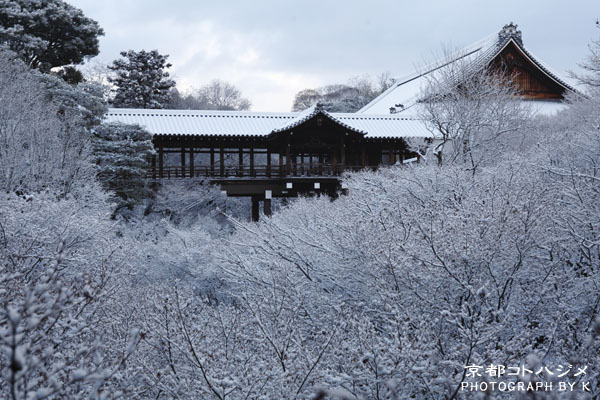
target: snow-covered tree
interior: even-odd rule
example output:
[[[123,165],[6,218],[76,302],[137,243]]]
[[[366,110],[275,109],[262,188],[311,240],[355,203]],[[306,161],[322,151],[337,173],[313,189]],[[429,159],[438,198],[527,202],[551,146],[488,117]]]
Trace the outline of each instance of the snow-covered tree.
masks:
[[[0,97],[4,99],[0,108],[0,186],[2,191],[7,192],[31,193],[50,190],[60,196],[70,193],[83,182],[93,181],[93,171],[89,156],[89,142],[90,136],[86,129],[95,123],[103,107],[101,103],[96,103],[93,98],[67,84],[58,78],[32,73],[11,53],[3,52],[0,61]]]
[[[84,199],[57,199],[44,193],[26,198],[3,194],[0,200],[0,219],[3,232],[0,251],[0,397],[8,399],[47,398],[102,398],[106,395],[120,397],[120,383],[128,380],[118,376],[122,367],[133,350],[137,339],[133,330],[125,329],[123,339],[111,336],[110,328],[115,307],[114,296],[129,276],[130,270],[113,237],[112,224],[108,223],[109,214],[102,191],[94,190]]]
[[[77,121],[79,130],[83,131],[80,136],[89,138],[92,129],[101,122],[104,114],[107,110],[107,107],[103,97],[104,89],[100,84],[83,82],[76,85],[73,85],[56,76],[44,74],[38,74],[38,77],[46,88],[46,100],[50,103],[55,104],[58,108],[58,117],[63,121],[73,120]]]
[[[168,55],[160,55],[157,50],[148,51],[142,50],[138,52],[130,50],[119,53],[123,58],[115,60],[108,68],[115,74],[107,79],[116,87],[112,104],[116,107],[147,108],[151,109],[164,108],[168,102],[170,89],[175,86],[175,81],[169,78],[169,73],[165,70],[172,66],[167,61]]]
[[[499,71],[493,71],[488,67],[474,68],[465,59],[453,60],[452,55],[447,55],[449,62],[442,68],[428,75],[428,80],[420,95],[419,115],[437,139],[433,151],[437,158],[438,163],[463,163],[474,172],[484,162],[497,159],[507,151],[507,142],[520,140],[520,135],[525,129],[532,116],[530,107],[520,100],[520,94],[509,78]]]
[[[468,365],[525,365],[531,369],[569,365],[588,368],[584,377],[568,377],[575,382],[589,381],[591,393],[534,393],[536,398],[597,397],[600,372],[590,367],[600,364],[600,273],[598,251],[598,105],[595,99],[581,99],[570,110],[530,132],[527,124],[519,128],[524,135],[534,136],[535,146],[509,141],[489,142],[513,154],[508,158],[489,158],[477,165],[477,175],[464,167],[461,152],[456,164],[383,169],[346,176],[350,194],[333,202],[325,198],[301,198],[258,224],[233,221],[236,233],[208,244],[206,236],[196,230],[170,228],[170,237],[159,251],[170,255],[158,264],[181,258],[178,284],[142,291],[144,336],[134,362],[148,367],[143,375],[151,396],[226,398],[417,398],[450,399],[469,397],[502,398],[503,392],[469,393],[460,390]],[[544,373],[508,379],[528,382],[533,379],[556,380],[552,375]],[[516,392],[513,398],[529,398],[532,392]]]
[[[76,85],[84,81],[83,73],[80,70],[73,66],[68,66],[61,68],[54,74],[59,77],[69,84]]]
[[[328,85],[323,87],[315,89],[306,89],[301,91],[296,94],[292,110],[295,111],[300,111],[309,107],[317,102],[323,105],[326,110],[332,112],[354,112],[369,101],[360,93],[359,89],[345,85]]]
[[[340,84],[328,85],[314,89],[305,89],[299,92],[295,96],[292,111],[301,111],[317,103],[321,103],[327,111],[334,112],[355,112],[381,93],[390,87],[394,80],[386,73],[378,75],[375,83],[367,76],[353,78],[346,84]]]
[[[15,52],[31,67],[47,72],[52,68],[72,64],[80,64],[85,58],[96,56],[99,51],[99,44],[98,37],[104,34],[97,22],[85,16],[81,10],[61,0],[1,0],[0,5],[0,42],[6,45]]]
[[[224,223],[229,201],[219,190],[194,179],[161,185],[144,218],[114,221],[107,193],[99,188],[89,165],[90,151],[76,140],[97,130],[100,167],[111,174],[125,169],[131,178],[140,179],[152,150],[149,135],[138,127],[114,125],[96,127],[102,108],[97,96],[90,96],[52,76],[39,77],[9,55],[0,59],[0,175],[0,397],[10,399],[57,398],[206,399],[269,398],[417,399],[502,398],[596,398],[600,392],[600,255],[599,104],[596,95],[572,99],[569,109],[555,117],[520,126],[524,141],[502,140],[504,133],[486,142],[494,153],[500,148],[511,157],[484,157],[475,174],[464,166],[461,151],[455,163],[384,168],[343,176],[350,193],[333,201],[325,197],[300,198],[256,224],[231,217]],[[541,367],[573,366],[568,382],[589,382],[590,393],[575,392],[462,392],[461,384],[474,378],[466,376],[466,365],[527,366],[540,373],[501,377],[506,381],[557,380]],[[494,113],[487,113],[484,122],[468,122],[479,130],[495,129]],[[467,145],[472,154],[485,155],[482,142],[468,138]],[[145,190],[140,181],[121,187],[126,198],[131,190]],[[447,113],[448,121],[464,122],[457,113]],[[585,375],[573,376],[579,367],[587,367]]]
[[[197,90],[193,91],[183,92],[176,88],[172,88],[170,91],[170,96],[168,104],[167,103],[166,108],[171,109],[198,110],[205,110],[209,109],[208,102],[199,94]]]
[[[146,131],[139,126],[119,123],[102,124],[97,127],[93,144],[94,148],[94,155],[99,168],[98,177],[105,185],[107,189],[113,191],[120,200],[118,208],[130,207],[141,202],[150,196],[151,192],[146,181],[146,177],[150,166],[150,162],[154,149],[151,134]]]
[[[110,330],[119,286],[130,278],[131,266],[124,268],[126,261],[110,221],[110,209],[106,194],[96,182],[90,154],[88,126],[93,121],[89,98],[84,94],[76,95],[73,87],[57,78],[32,73],[14,54],[2,53],[0,60],[0,150],[0,237],[0,397],[8,399],[102,397],[106,396],[123,397],[123,389],[134,375],[124,378],[118,374],[135,347],[138,338],[132,329],[124,329],[122,338],[112,335]]]
[[[214,80],[209,83],[201,87],[198,91],[198,98],[206,102],[207,106],[207,109],[222,110],[248,110],[251,106],[251,102],[247,99],[243,97],[240,90],[230,83],[219,80]]]
[[[241,91],[231,83],[216,79],[199,88],[181,92],[174,87],[170,92],[170,100],[166,107],[172,109],[211,110],[249,110],[252,104],[247,98],[243,97]]]
[[[587,74],[573,74],[571,75],[581,83],[592,88],[600,88],[600,38],[592,41],[588,46],[590,53],[585,61],[579,65],[589,73]],[[600,29],[600,23],[598,20],[595,25]]]

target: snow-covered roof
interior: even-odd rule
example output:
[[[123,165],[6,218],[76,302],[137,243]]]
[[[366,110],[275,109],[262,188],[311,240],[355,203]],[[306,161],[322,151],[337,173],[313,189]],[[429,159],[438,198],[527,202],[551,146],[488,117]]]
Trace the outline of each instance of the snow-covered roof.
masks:
[[[421,92],[426,86],[431,76],[439,70],[452,64],[459,62],[474,72],[486,66],[512,42],[523,54],[526,58],[539,68],[547,77],[568,91],[577,92],[574,88],[569,85],[524,47],[521,38],[521,34],[512,23],[505,25],[502,29],[471,45],[453,54],[422,68],[410,75],[397,78],[391,87],[358,111],[358,113],[376,113],[380,114],[389,113],[391,108],[400,113],[415,113],[414,107],[420,99]],[[538,107],[542,113],[546,110],[554,109],[551,107]]]
[[[323,106],[319,103],[317,103],[312,106],[300,112],[294,119],[284,126],[273,130],[272,134],[273,133],[283,132],[288,130],[293,129],[316,116],[317,114],[321,114],[330,120],[339,125],[349,130],[362,134],[366,134],[366,131],[359,130],[345,123],[345,122],[323,109]]]
[[[376,138],[433,137],[422,121],[404,116],[387,114],[381,115],[346,113],[329,113],[314,106],[301,112],[259,112],[237,111],[189,110],[137,109],[128,109],[110,108],[105,117],[105,122],[119,122],[129,124],[137,124],[143,127],[152,134],[235,136],[265,136],[293,128],[320,113],[349,130],[364,134],[366,138]]]

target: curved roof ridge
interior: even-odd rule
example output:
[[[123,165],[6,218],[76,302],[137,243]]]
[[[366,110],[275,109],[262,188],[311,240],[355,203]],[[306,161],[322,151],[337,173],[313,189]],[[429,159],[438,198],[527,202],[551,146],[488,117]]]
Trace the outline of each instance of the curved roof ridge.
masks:
[[[317,103],[299,113],[298,116],[287,124],[279,128],[273,129],[272,134],[277,133],[283,132],[297,127],[306,122],[314,117],[319,114],[323,115],[335,123],[342,126],[347,129],[360,134],[367,134],[367,132],[353,127],[345,123],[324,109],[322,103]]]

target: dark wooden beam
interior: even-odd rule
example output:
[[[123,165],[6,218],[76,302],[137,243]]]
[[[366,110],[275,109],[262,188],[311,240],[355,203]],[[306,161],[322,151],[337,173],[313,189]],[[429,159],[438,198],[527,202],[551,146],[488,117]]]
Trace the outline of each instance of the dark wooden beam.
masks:
[[[243,176],[243,169],[244,165],[243,158],[243,149],[241,146],[238,151],[238,176]]]
[[[286,174],[290,174],[291,170],[291,147],[290,138],[289,135],[286,141],[285,155],[286,157]]]
[[[157,177],[156,164],[156,154],[152,154],[151,159],[152,177],[154,179],[158,178]]]
[[[297,156],[298,155],[294,154],[292,156],[292,163],[293,175],[296,176],[297,176]]]
[[[194,178],[194,172],[195,174],[194,167],[194,148],[192,147],[190,147],[189,156],[190,157],[189,162],[190,177]]]
[[[252,145],[250,148],[249,160],[250,164],[250,176],[253,177],[254,177],[254,148]]]
[[[338,150],[337,152],[335,148],[332,152],[331,157],[331,164],[333,169],[332,173],[336,174],[335,173],[336,169],[337,170],[338,154]]]
[[[283,176],[284,173],[283,168],[283,155],[280,151],[279,153],[279,175],[282,176]]]
[[[225,176],[225,172],[224,157],[224,149],[221,145],[219,153],[220,163],[220,176],[223,177]]]
[[[181,167],[182,177],[184,177],[186,176],[185,171],[185,154],[186,152],[184,147],[182,147],[181,150]]]
[[[252,207],[252,221],[253,221],[257,222],[259,219],[259,197],[257,196],[253,196],[251,197]]]
[[[164,159],[163,148],[162,144],[159,148],[159,178],[161,178],[161,180],[164,176]]]
[[[345,168],[346,160],[346,151],[345,136],[342,136],[340,142],[340,160],[341,168],[343,169]],[[348,133],[345,134],[348,135]]]
[[[321,175],[323,174],[323,169],[324,157],[322,153],[319,153],[318,158],[318,174]]]

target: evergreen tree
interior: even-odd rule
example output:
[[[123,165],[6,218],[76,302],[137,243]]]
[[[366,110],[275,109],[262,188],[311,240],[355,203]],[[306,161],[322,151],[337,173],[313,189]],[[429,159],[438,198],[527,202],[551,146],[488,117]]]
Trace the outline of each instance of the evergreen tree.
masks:
[[[149,196],[150,190],[146,184],[145,176],[149,166],[149,161],[154,151],[150,133],[146,131],[137,125],[130,125],[119,123],[101,124],[96,130],[96,137],[94,143],[94,151],[99,168],[98,177],[105,186],[115,193],[116,197],[120,199],[117,210],[126,207],[130,208],[134,205],[140,203]]]
[[[132,108],[146,108],[153,109],[164,108],[170,99],[170,89],[175,86],[175,81],[169,78],[169,73],[164,70],[172,66],[166,62],[168,55],[161,55],[155,50],[148,52],[143,50],[138,52],[131,50],[121,52],[122,59],[115,60],[108,68],[115,72],[116,76],[108,78],[117,88],[112,102],[115,107]]]
[[[85,16],[80,9],[74,7],[61,0],[0,0],[0,42],[17,53],[30,67],[39,69],[43,72],[49,72],[50,68],[72,64],[79,64],[87,57],[96,56],[99,52],[99,44],[98,37],[104,34],[97,22]]]

